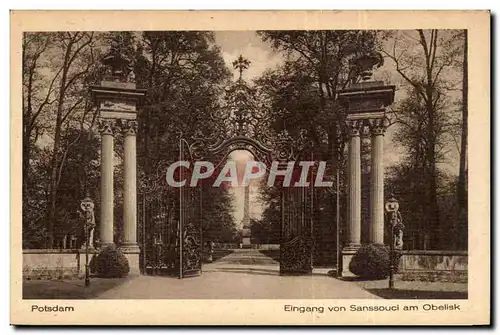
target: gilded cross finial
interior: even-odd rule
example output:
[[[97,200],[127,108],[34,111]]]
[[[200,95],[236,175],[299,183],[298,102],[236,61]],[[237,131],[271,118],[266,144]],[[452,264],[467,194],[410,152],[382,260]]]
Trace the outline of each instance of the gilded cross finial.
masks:
[[[251,63],[249,60],[240,55],[232,64],[234,69],[238,69],[239,71],[239,80],[242,80],[242,75],[244,70],[248,69]]]

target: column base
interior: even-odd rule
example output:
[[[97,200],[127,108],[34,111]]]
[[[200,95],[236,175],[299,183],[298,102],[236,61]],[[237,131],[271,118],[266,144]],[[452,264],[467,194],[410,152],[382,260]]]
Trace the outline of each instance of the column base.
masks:
[[[122,245],[121,245],[119,249],[120,249],[127,259],[129,264],[129,268],[130,270],[129,274],[137,275],[140,274],[140,265],[139,261],[140,255],[140,247],[135,243],[126,243]]]
[[[344,277],[356,277],[349,269],[349,265],[351,260],[356,252],[358,251],[361,246],[360,244],[352,244],[348,245],[342,249],[342,269],[341,276]]]

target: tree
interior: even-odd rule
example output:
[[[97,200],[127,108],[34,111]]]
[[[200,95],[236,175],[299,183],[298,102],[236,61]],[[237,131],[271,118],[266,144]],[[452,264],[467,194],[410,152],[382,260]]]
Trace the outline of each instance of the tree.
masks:
[[[27,215],[23,217],[23,223],[32,226],[34,216],[37,223],[44,222],[45,226],[39,233],[47,239],[41,246],[50,247],[54,245],[54,229],[64,217],[59,217],[56,204],[58,200],[58,188],[68,154],[76,143],[66,146],[62,144],[67,131],[77,128],[83,133],[89,129],[94,118],[91,103],[87,100],[86,85],[95,78],[93,72],[99,65],[94,60],[94,54],[99,53],[95,48],[93,34],[84,32],[58,33],[26,33],[23,40],[23,197],[27,204],[34,204],[35,200],[43,206],[36,206],[36,215],[32,216],[27,208]],[[41,202],[40,193],[34,189],[42,187],[45,199]]]
[[[468,226],[467,224],[468,220],[467,185],[468,180],[467,173],[467,149],[468,127],[468,39],[467,30],[463,30],[464,40],[462,70],[462,115],[461,134],[460,151],[459,176],[457,186],[457,196],[460,226],[461,245],[467,248],[467,230]]]
[[[139,132],[150,135],[138,138],[138,147],[139,163],[142,168],[154,167],[156,162],[163,159],[172,159],[178,149],[178,141],[181,135],[185,138],[190,138],[198,131],[202,130],[208,134],[214,130],[207,121],[212,113],[216,112],[219,97],[229,77],[229,72],[224,63],[219,48],[213,44],[214,39],[213,33],[205,32],[144,32],[138,42],[136,60],[136,75],[138,87],[148,87],[148,92],[142,112],[139,116]]]
[[[85,80],[93,65],[95,65],[91,45],[93,41],[93,33],[79,32],[67,32],[59,33],[56,38],[59,50],[63,55],[63,60],[59,67],[61,74],[60,79],[58,79],[58,91],[56,97],[56,118],[53,130],[53,144],[51,161],[50,166],[50,179],[48,189],[49,203],[47,219],[48,226],[47,230],[48,238],[47,244],[48,248],[52,248],[54,241],[54,226],[56,219],[56,211],[57,195],[61,172],[64,166],[66,154],[61,151],[61,141],[64,124],[70,122],[75,110],[79,109],[85,102],[86,94],[84,90]],[[82,125],[84,122],[86,115],[82,116]],[[84,55],[85,51],[89,54]]]
[[[48,89],[44,93],[39,72],[43,62],[43,57],[50,45],[50,37],[46,34],[35,34],[27,33],[23,39],[22,54],[23,82],[23,176],[23,195],[27,196],[28,192],[27,187],[33,143],[36,143],[39,137],[43,132],[43,126],[39,119],[42,112],[46,107],[51,105],[55,100],[51,100],[56,76],[51,80]]]
[[[289,142],[295,151],[299,147],[299,137],[304,137],[312,143],[312,148],[308,148],[308,153],[313,155],[314,160],[329,161],[326,175],[334,181],[339,170],[340,191],[344,193],[345,149],[346,135],[343,131],[342,126],[345,120],[345,111],[337,99],[337,92],[347,87],[355,76],[355,68],[351,66],[351,60],[357,56],[373,51],[377,46],[378,37],[376,31],[324,31],[264,31],[258,32],[263,40],[269,43],[275,51],[280,53],[286,58],[282,66],[268,71],[256,81],[268,108],[268,113],[273,120],[271,124],[276,132],[286,130],[296,142]],[[314,200],[315,212],[315,231],[321,248],[328,248],[333,255],[335,233],[323,238],[322,234],[335,220],[337,209],[336,202],[337,196],[341,199],[343,195],[337,195],[335,190],[316,190]],[[344,201],[341,205],[341,221],[345,214]]]
[[[384,52],[387,57],[391,59],[397,72],[406,84],[406,97],[401,103],[398,109],[399,113],[394,114],[394,120],[399,127],[393,142],[402,144],[407,150],[407,163],[413,169],[412,173],[420,176],[421,180],[418,192],[421,196],[415,195],[423,205],[421,213],[419,235],[417,245],[424,247],[430,238],[430,229],[441,226],[440,221],[441,216],[438,199],[440,170],[437,165],[444,160],[447,147],[446,143],[452,128],[456,126],[453,117],[452,102],[454,97],[449,92],[454,89],[455,84],[452,78],[456,75],[457,56],[460,54],[461,46],[456,40],[456,32],[452,31],[447,32],[436,30],[425,31],[418,30],[414,32],[396,32],[391,41],[393,45],[386,45]]]
[[[163,32],[152,32],[137,34],[135,40],[134,63],[137,85],[148,89],[144,104],[138,117],[139,126],[137,155],[139,173],[148,176],[154,175],[158,169],[163,169],[179,157],[179,142],[181,138],[192,144],[196,135],[203,134],[209,138],[222,125],[213,122],[212,116],[222,112],[219,109],[220,98],[229,79],[230,74],[224,62],[219,48],[215,46],[213,32],[183,32],[179,31]],[[203,186],[201,207],[202,217],[203,239],[230,241],[235,233],[231,199],[226,189],[217,189]],[[173,217],[178,207],[178,191],[167,191],[168,197],[166,214]],[[186,160],[195,160],[186,150]]]
[[[226,188],[203,187],[203,193],[202,197],[203,201],[202,206],[203,220],[202,224],[203,240],[207,241],[232,242],[236,234],[236,229],[234,220],[232,215],[233,209],[233,202],[231,197]]]
[[[261,243],[279,244],[281,240],[281,222],[282,218],[281,213],[280,190],[278,187],[273,187],[266,189],[263,185],[260,190],[265,190],[260,193],[260,202],[267,204],[267,205],[262,214],[261,218],[257,223],[255,228],[260,235],[260,239]],[[253,237],[253,230],[252,235]]]

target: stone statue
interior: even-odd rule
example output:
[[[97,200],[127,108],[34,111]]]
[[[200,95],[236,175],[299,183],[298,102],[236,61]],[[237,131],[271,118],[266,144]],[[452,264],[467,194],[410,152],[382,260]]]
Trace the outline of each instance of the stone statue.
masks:
[[[127,82],[134,83],[135,83],[135,74],[133,70],[131,70],[128,75],[127,78]]]
[[[124,37],[119,33],[109,38],[110,42],[110,47],[107,53],[103,55],[102,63],[107,67],[106,72],[106,76],[111,77],[107,79],[122,80],[127,80],[131,71],[131,60],[126,54]],[[133,79],[135,80],[135,75],[131,75],[134,77]]]
[[[393,214],[393,220],[392,224],[394,235],[394,249],[401,250],[403,247],[403,235],[404,225],[402,221],[402,217],[400,212],[396,210]]]
[[[83,245],[83,249],[88,245],[89,248],[94,248],[93,240],[94,232],[95,225],[94,205],[93,201],[87,197],[81,203],[81,208],[83,212],[84,226],[86,234],[85,239],[84,237],[85,242]]]
[[[211,241],[207,241],[207,262],[213,262],[214,244],[214,242],[210,240]]]
[[[356,82],[356,79],[360,79],[363,81],[367,81],[371,80],[374,68],[378,68],[382,66],[384,62],[384,59],[381,53],[374,51],[372,51],[367,53],[361,54],[353,59],[351,62],[351,75],[354,77],[350,79]]]

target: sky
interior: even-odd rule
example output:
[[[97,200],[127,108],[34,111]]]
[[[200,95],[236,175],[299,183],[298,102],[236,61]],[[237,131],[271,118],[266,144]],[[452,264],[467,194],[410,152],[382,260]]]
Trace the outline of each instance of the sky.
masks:
[[[230,69],[232,69],[232,62],[237,59],[239,55],[242,55],[251,62],[250,68],[244,72],[245,79],[254,79],[258,77],[267,69],[274,68],[281,63],[283,59],[280,55],[273,52],[267,43],[262,42],[259,36],[253,31],[224,31],[220,32],[215,32],[215,36],[216,42],[221,48],[224,60]],[[237,72],[233,71],[235,78],[237,77]]]

